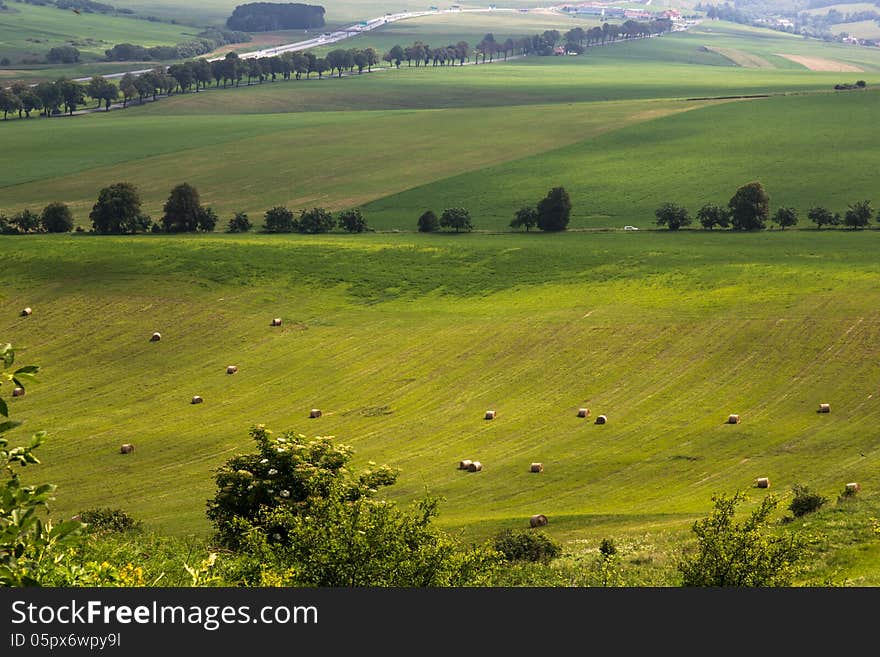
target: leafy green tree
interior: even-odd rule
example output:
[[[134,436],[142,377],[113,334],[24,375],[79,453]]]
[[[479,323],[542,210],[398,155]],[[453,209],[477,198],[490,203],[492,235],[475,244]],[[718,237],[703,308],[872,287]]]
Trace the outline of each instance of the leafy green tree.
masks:
[[[217,493],[209,503],[208,514],[218,531],[218,538],[236,552],[229,566],[229,579],[256,586],[321,586],[326,587],[397,586],[410,587],[478,585],[489,578],[501,557],[490,549],[465,549],[431,524],[437,514],[438,500],[427,497],[410,510],[376,497],[379,488],[394,484],[398,473],[390,468],[371,464],[367,470],[355,471],[351,466],[352,449],[325,437],[308,438],[289,432],[276,436],[260,425],[250,432],[258,447],[257,452],[233,457],[216,473]]]
[[[62,78],[55,82],[58,92],[67,112],[72,116],[79,106],[84,104],[86,94],[84,86],[73,80]]]
[[[779,207],[771,220],[778,225],[783,231],[786,227],[795,226],[798,222],[798,216],[796,210],[790,207]]]
[[[10,223],[15,226],[19,233],[33,233],[41,231],[40,215],[28,209],[24,209],[12,216]]]
[[[797,484],[793,486],[793,497],[788,507],[796,518],[819,510],[829,499],[811,490],[808,486],[801,484]]]
[[[252,224],[248,216],[245,212],[236,212],[228,224],[226,232],[231,233],[238,233],[247,232],[252,229]]]
[[[545,197],[537,205],[538,218],[537,225],[540,230],[549,232],[565,230],[569,222],[572,206],[568,192],[562,187],[555,187],[550,190]]]
[[[52,47],[46,55],[46,61],[52,64],[63,63],[67,64],[80,62],[80,53],[77,48],[69,45]]]
[[[686,208],[670,202],[666,202],[655,210],[656,224],[659,226],[665,226],[670,230],[674,231],[691,224],[691,218]]]
[[[97,100],[97,107],[100,108],[102,101],[105,105],[105,109],[109,111],[112,102],[118,98],[120,89],[110,81],[101,76],[93,76],[87,86],[87,93],[92,99]]]
[[[99,191],[99,196],[89,215],[95,232],[107,234],[133,233],[145,230],[149,227],[149,220],[141,211],[141,199],[135,186],[126,182],[119,182],[103,188]]]
[[[342,77],[342,73],[346,67],[346,63],[348,58],[348,52],[343,49],[336,49],[327,53],[325,57],[331,71],[336,70],[338,73],[338,77]]]
[[[135,77],[132,73],[128,72],[123,75],[124,76],[120,79],[119,88],[123,98],[123,108],[126,108],[128,102],[138,94],[138,90]]]
[[[445,228],[452,228],[457,233],[463,230],[470,231],[473,227],[469,211],[467,209],[459,207],[445,208],[439,220],[439,226]]]
[[[314,71],[318,73],[319,79],[322,79],[323,73],[331,69],[330,63],[324,58],[316,58],[314,64]]]
[[[53,522],[50,518],[41,516],[48,513],[56,486],[52,484],[23,485],[19,473],[22,468],[41,464],[34,452],[46,442],[46,431],[35,432],[27,446],[10,447],[8,440],[3,434],[20,425],[21,421],[9,419],[9,406],[0,394],[0,415],[6,420],[0,421],[0,468],[2,475],[0,482],[0,586],[19,587],[58,585],[59,572],[64,570],[70,557],[70,549],[83,527],[79,521]],[[15,350],[11,344],[0,344],[0,393],[5,393],[10,384],[24,389],[39,371],[39,367],[32,365],[11,370],[15,360]]]
[[[313,234],[331,232],[336,225],[336,222],[330,212],[322,208],[314,208],[307,210],[302,210],[297,225],[298,232]]]
[[[3,112],[3,119],[7,121],[7,114],[17,111],[22,106],[20,98],[10,90],[0,87],[0,108]]]
[[[790,586],[799,569],[799,563],[805,555],[806,544],[798,535],[793,533],[773,534],[768,529],[771,514],[780,502],[773,494],[763,497],[758,507],[743,522],[734,522],[736,507],[745,500],[745,494],[740,491],[731,496],[717,494],[713,496],[714,508],[708,516],[695,522],[692,528],[698,539],[695,552],[683,552],[678,568],[683,577],[683,587],[759,587]]]
[[[820,231],[823,225],[838,225],[840,222],[840,217],[824,207],[817,206],[811,208],[808,212],[808,218],[817,225],[817,229]]]
[[[203,210],[200,201],[200,197],[196,188],[187,183],[181,183],[172,189],[163,208],[164,213],[161,221],[163,230],[168,233],[193,232],[198,231]]]
[[[731,225],[734,230],[753,230],[764,229],[769,213],[769,197],[761,183],[756,181],[739,187],[728,203],[731,215]]]
[[[366,231],[368,227],[367,223],[360,210],[356,208],[350,210],[346,210],[339,213],[338,222],[339,227],[348,232],[353,233],[360,233]]]
[[[516,211],[514,218],[510,221],[510,226],[515,229],[525,227],[527,233],[531,228],[536,226],[538,222],[538,212],[536,208],[530,207],[523,207]]]
[[[52,82],[48,81],[42,81],[34,88],[34,92],[40,100],[46,117],[49,117],[58,110],[62,101],[59,88]]]
[[[61,202],[52,202],[44,207],[40,219],[41,225],[44,231],[51,233],[64,233],[73,230],[74,224],[73,216],[69,206]]]
[[[218,221],[218,217],[214,209],[208,206],[204,206],[200,208],[197,219],[197,230],[201,232],[213,232]]]
[[[562,554],[562,547],[545,533],[540,531],[504,529],[493,538],[493,548],[502,554],[509,561],[522,561],[548,563]]]
[[[41,99],[36,94],[36,93],[29,88],[21,93],[19,97],[26,118],[30,118],[30,113],[35,110],[39,110],[43,107]]]
[[[419,217],[417,226],[419,232],[433,232],[439,230],[439,221],[435,213],[431,210],[428,210]]]
[[[868,226],[873,214],[870,200],[865,200],[849,205],[844,217],[844,224],[853,229],[860,229]]]
[[[400,45],[396,45],[391,48],[389,53],[391,58],[393,61],[395,66],[399,69],[401,62],[405,58],[405,54],[403,49]]]
[[[357,474],[348,467],[354,451],[349,446],[335,442],[329,437],[307,438],[303,435],[288,431],[277,435],[262,424],[251,428],[250,437],[256,444],[256,451],[231,457],[215,474],[217,490],[213,498],[209,501],[207,515],[214,525],[219,540],[225,545],[236,546],[240,538],[237,521],[246,520],[270,534],[275,533],[271,522],[259,515],[264,510],[288,506],[295,514],[308,505],[310,497],[321,497],[330,494],[331,486],[337,486],[339,495],[345,500],[352,501],[365,496],[372,496],[379,487],[394,484],[399,473],[386,466],[376,467]],[[283,541],[285,537],[279,536],[274,541]]]
[[[698,211],[696,217],[703,228],[711,230],[716,226],[728,228],[730,219],[728,210],[713,204],[704,204]]]
[[[295,231],[297,226],[293,213],[288,208],[281,206],[276,206],[266,211],[264,215],[264,231],[272,233],[287,233]]]

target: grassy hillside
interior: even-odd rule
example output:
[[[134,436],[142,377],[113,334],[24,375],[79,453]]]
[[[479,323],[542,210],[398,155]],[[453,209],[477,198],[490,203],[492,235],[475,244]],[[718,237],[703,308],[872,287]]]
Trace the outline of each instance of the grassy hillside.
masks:
[[[15,415],[53,434],[38,475],[59,483],[58,514],[110,503],[171,532],[205,531],[204,502],[212,494],[212,470],[237,450],[248,449],[247,428],[261,421],[273,429],[334,436],[356,448],[358,464],[372,459],[402,468],[396,499],[415,499],[427,489],[446,498],[440,523],[474,537],[525,523],[533,512],[549,515],[553,534],[567,541],[596,540],[608,532],[649,542],[654,533],[682,534],[707,509],[712,492],[748,489],[756,477],[770,476],[773,491],[785,496],[794,483],[805,483],[834,500],[847,481],[862,482],[865,504],[876,502],[880,448],[874,429],[879,417],[877,232],[787,232],[752,235],[688,233],[444,236],[110,238],[4,237],[0,334],[20,347],[20,361],[43,365],[42,382],[12,401]],[[880,582],[877,547],[860,557],[862,576]],[[575,417],[581,405],[610,418],[604,427]],[[485,471],[472,475],[455,470],[460,458],[480,459]],[[123,441],[137,445],[133,456],[117,453]],[[528,473],[532,461],[544,462],[544,474]],[[816,414],[818,402],[831,403],[831,415]],[[733,412],[743,415],[741,425],[724,424]],[[307,419],[314,406],[325,412],[319,420]],[[268,326],[275,315],[285,318],[281,329]],[[17,317],[25,304],[35,309],[31,317]],[[482,419],[486,409],[498,410],[496,421]],[[205,397],[202,406],[188,403],[194,393]],[[162,342],[149,342],[153,330],[162,332]],[[224,374],[228,363],[240,367],[235,375]],[[751,502],[767,492],[753,489]]]
[[[848,203],[875,196],[873,174],[878,164],[877,150],[868,136],[879,118],[880,96],[872,90],[862,92],[823,93],[710,104],[679,101],[610,102],[489,109],[309,113],[248,116],[178,116],[170,123],[165,117],[118,113],[66,121],[33,120],[5,126],[11,148],[22,155],[0,190],[0,210],[10,214],[27,206],[36,210],[57,199],[70,203],[80,224],[89,225],[88,213],[101,187],[120,180],[134,181],[143,193],[147,212],[158,218],[171,187],[185,180],[196,186],[225,222],[234,211],[244,210],[256,217],[280,203],[295,209],[320,205],[336,210],[362,204],[371,227],[413,230],[415,220],[426,208],[469,207],[480,230],[505,229],[516,208],[536,203],[551,186],[564,185],[574,197],[573,228],[651,224],[656,206],[670,199],[695,211],[706,202],[725,203],[739,185],[758,178],[768,189],[773,205],[791,205],[804,214],[817,203],[842,212]],[[71,148],[49,160],[41,156],[63,134]]]
[[[81,52],[83,59],[104,59],[104,51],[119,43],[127,42],[146,46],[173,45],[180,42],[194,39],[199,29],[166,23],[152,22],[129,17],[89,13],[74,14],[71,10],[62,10],[52,6],[39,6],[12,2],[7,5],[9,10],[0,13],[0,58],[7,57],[15,64],[26,57],[42,59],[51,48],[71,44]]]
[[[469,207],[480,228],[499,229],[507,225],[518,207],[536,204],[551,186],[564,186],[572,196],[572,227],[589,228],[630,224],[648,228],[654,221],[654,209],[667,200],[689,207],[692,217],[704,203],[726,204],[738,186],[754,180],[761,181],[770,194],[772,207],[791,206],[800,212],[802,225],[810,226],[805,213],[817,204],[844,213],[848,204],[865,198],[877,201],[875,174],[880,162],[870,128],[880,119],[880,94],[871,92],[859,94],[839,93],[790,96],[721,104],[629,127],[553,151],[416,188],[369,203],[364,210],[376,226],[393,226],[402,216],[416,217],[427,208]]]
[[[247,116],[184,116],[171,120],[160,116],[130,116],[122,113],[73,121],[34,120],[7,127],[10,147],[21,153],[21,162],[0,192],[0,208],[10,213],[24,206],[42,208],[50,197],[71,203],[79,223],[84,224],[101,187],[121,179],[135,182],[143,194],[146,210],[158,218],[171,187],[186,179],[200,190],[204,200],[224,215],[224,222],[237,210],[244,209],[258,218],[271,206],[282,203],[294,208],[322,205],[338,210],[426,183],[561,146],[631,123],[672,112],[691,109],[690,105],[660,101],[507,108],[502,112],[474,109],[431,111],[336,112]],[[39,156],[57,140],[63,134],[69,149],[48,161]],[[402,215],[393,225],[408,227],[414,218]],[[536,110],[548,119],[537,126],[534,121]],[[527,141],[517,137],[527,130],[531,136]]]

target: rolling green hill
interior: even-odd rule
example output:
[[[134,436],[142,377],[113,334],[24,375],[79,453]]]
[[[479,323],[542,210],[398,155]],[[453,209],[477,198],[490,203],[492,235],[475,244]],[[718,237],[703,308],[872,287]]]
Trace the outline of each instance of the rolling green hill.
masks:
[[[749,488],[757,477],[769,477],[782,496],[795,483],[805,483],[833,499],[847,481],[862,482],[865,504],[877,504],[878,357],[877,232],[793,232],[761,234],[571,233],[567,235],[282,237],[4,237],[0,334],[20,347],[19,361],[43,365],[42,382],[12,402],[15,416],[28,419],[25,429],[52,431],[39,476],[59,483],[57,514],[109,503],[170,532],[206,531],[204,504],[212,491],[212,471],[237,450],[249,449],[247,431],[255,422],[312,435],[332,435],[355,448],[357,463],[373,460],[402,468],[393,496],[412,500],[427,490],[445,497],[440,523],[478,538],[503,527],[521,527],[534,512],[549,515],[553,534],[568,541],[596,540],[608,531],[624,537],[685,532],[714,492]],[[876,549],[861,556],[855,569],[864,581],[880,582]],[[463,457],[482,461],[483,473],[462,473],[455,468]],[[575,416],[583,406],[610,419],[603,427]],[[133,456],[117,453],[123,441],[137,445]],[[540,476],[527,472],[534,460],[546,466]],[[729,413],[741,413],[741,425],[725,424]],[[816,414],[819,402],[831,403],[832,414]],[[321,419],[307,419],[311,407],[324,410]],[[499,413],[493,422],[482,419],[487,408]],[[26,304],[35,310],[29,318],[17,317]],[[280,329],[268,326],[276,315],[285,319]],[[235,376],[224,373],[228,363],[240,367]],[[149,342],[152,331],[162,332],[162,342]],[[195,393],[206,399],[200,406],[189,403]]]
[[[104,237],[89,234],[0,236],[0,341],[16,344],[19,362],[42,365],[41,381],[10,402],[15,417],[27,420],[12,441],[40,428],[51,432],[41,465],[26,476],[58,483],[57,515],[100,506],[121,507],[153,529],[176,535],[208,535],[205,502],[213,494],[213,471],[234,453],[249,449],[248,428],[257,423],[310,435],[331,435],[355,448],[357,466],[376,460],[402,469],[391,497],[412,502],[427,492],[444,497],[438,523],[466,541],[487,538],[501,529],[525,527],[535,512],[549,516],[548,532],[575,555],[590,555],[603,537],[615,537],[644,568],[667,568],[694,520],[707,514],[713,493],[746,490],[751,509],[769,492],[753,487],[756,477],[770,477],[771,491],[787,501],[795,484],[805,484],[829,498],[829,506],[800,524],[813,533],[812,574],[821,581],[880,586],[879,496],[880,265],[876,256],[880,231],[812,230],[804,214],[815,203],[843,212],[850,202],[876,198],[879,54],[864,49],[843,50],[774,32],[713,23],[702,31],[601,48],[581,57],[533,57],[491,65],[432,70],[402,68],[340,79],[275,83],[177,96],[119,111],[64,118],[0,121],[0,138],[11,158],[0,181],[0,213],[65,201],[82,227],[101,187],[124,179],[137,185],[154,220],[172,187],[187,180],[221,216],[217,235]],[[796,230],[749,233],[651,230],[655,207],[670,200],[695,210],[705,202],[724,204],[739,185],[757,179],[766,186],[774,208],[790,204],[802,214]],[[258,226],[266,208],[360,207],[376,233],[317,235],[218,234],[234,211],[245,210]],[[562,234],[516,233],[507,227],[515,210],[561,184],[573,195],[572,230]],[[416,219],[426,208],[469,207],[476,234],[416,234]],[[781,54],[850,63],[861,72],[815,72]],[[836,501],[846,482],[863,486],[855,501]],[[868,89],[835,93],[833,85],[862,78]],[[461,458],[482,461],[480,474],[457,470]],[[122,442],[137,445],[134,454],[119,454]],[[530,462],[543,462],[544,473],[529,473]],[[818,403],[831,403],[831,414],[817,414]],[[761,58],[769,67],[736,66]]]

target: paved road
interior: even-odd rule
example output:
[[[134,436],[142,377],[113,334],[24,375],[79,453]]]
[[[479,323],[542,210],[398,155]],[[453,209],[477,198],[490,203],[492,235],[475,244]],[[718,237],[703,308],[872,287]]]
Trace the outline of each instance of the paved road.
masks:
[[[338,42],[378,28],[390,23],[411,18],[452,13],[501,12],[514,12],[519,10],[510,8],[475,8],[473,9],[452,9],[409,12],[387,13],[383,16],[363,21],[335,31],[326,33],[317,37],[297,42],[239,54],[240,59],[273,56],[286,52],[305,50]],[[151,71],[154,67],[146,69],[134,70],[102,75],[106,78],[119,78],[129,72],[136,75]],[[89,81],[92,77],[76,78],[76,81]],[[207,61],[212,61],[223,59],[223,57],[214,57]]]

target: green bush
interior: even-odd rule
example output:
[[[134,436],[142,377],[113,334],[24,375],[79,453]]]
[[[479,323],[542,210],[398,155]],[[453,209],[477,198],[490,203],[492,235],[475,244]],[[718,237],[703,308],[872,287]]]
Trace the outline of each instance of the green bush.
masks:
[[[87,530],[94,532],[122,532],[139,529],[141,525],[141,521],[136,521],[122,509],[114,509],[106,507],[81,511],[78,515],[78,519],[87,525]]]
[[[561,554],[561,546],[544,533],[525,530],[514,531],[507,528],[494,537],[493,548],[503,554],[507,561],[522,561],[547,563]]]
[[[827,502],[826,498],[810,490],[807,486],[798,484],[793,487],[795,495],[788,508],[790,509],[795,517],[800,517],[809,513],[817,511],[820,508]]]

